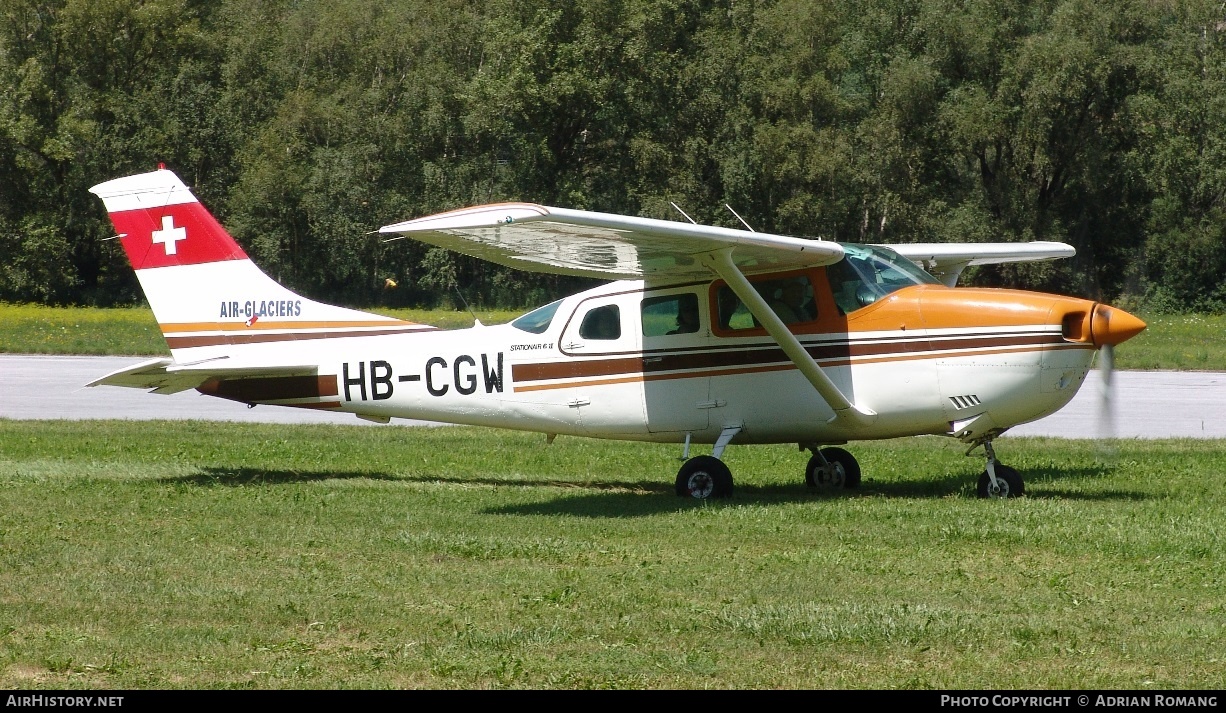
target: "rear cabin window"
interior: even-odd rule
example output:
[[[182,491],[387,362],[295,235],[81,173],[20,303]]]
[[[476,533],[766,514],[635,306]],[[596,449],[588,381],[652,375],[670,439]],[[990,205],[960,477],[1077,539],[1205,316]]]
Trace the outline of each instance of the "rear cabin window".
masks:
[[[799,325],[817,320],[817,313],[812,282],[806,274],[789,277],[757,281],[752,283],[754,287],[780,319],[787,325]],[[718,315],[720,328],[727,331],[753,329],[761,326],[729,286],[723,285],[717,292]]]
[[[698,296],[692,293],[687,293],[648,298],[642,300],[642,321],[643,335],[649,337],[696,333],[700,328]]]
[[[620,311],[618,305],[605,305],[591,310],[585,315],[580,326],[579,334],[583,339],[598,340],[615,340],[620,338],[622,332],[620,318]]]

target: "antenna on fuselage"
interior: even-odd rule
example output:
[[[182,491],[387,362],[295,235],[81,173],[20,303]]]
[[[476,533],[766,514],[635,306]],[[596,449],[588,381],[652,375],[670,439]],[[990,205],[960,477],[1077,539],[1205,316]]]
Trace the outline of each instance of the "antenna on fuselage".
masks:
[[[756,232],[729,204],[725,203],[725,207],[751,232]]]
[[[477,317],[463,296],[458,287],[458,284],[453,280],[451,284],[453,289],[466,309],[474,319],[474,326],[484,326]]]
[[[669,201],[671,206],[675,209],[691,223],[697,225],[696,221],[695,221],[687,214],[674,202]]]

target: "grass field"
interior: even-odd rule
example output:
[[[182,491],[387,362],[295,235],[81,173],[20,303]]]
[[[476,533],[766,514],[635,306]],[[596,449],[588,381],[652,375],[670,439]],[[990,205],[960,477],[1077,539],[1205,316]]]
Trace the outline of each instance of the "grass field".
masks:
[[[1219,441],[1121,441],[1102,451],[1073,440],[1001,439],[997,454],[1027,475],[1027,498],[979,501],[972,486],[983,464],[949,439],[923,438],[854,445],[866,477],[858,493],[822,493],[802,484],[803,455],[788,447],[732,447],[725,455],[738,480],[732,500],[703,503],[677,498],[671,491],[680,448],[541,436],[465,428],[337,427],[234,424],[0,421],[0,686],[7,688],[661,688],[1220,689],[1226,681],[1226,488],[1226,443]]]
[[[148,355],[166,354],[167,350],[151,312],[146,308],[97,309],[93,308],[55,308],[0,303],[0,352],[37,354]],[[1162,369],[1226,371],[1226,315],[1142,315],[1149,326],[1146,331],[1115,350],[1117,367],[1124,369]],[[382,314],[445,328],[472,326],[473,315],[451,310],[375,310]],[[478,310],[475,315],[486,324],[500,324],[511,320],[523,312],[514,310]]]

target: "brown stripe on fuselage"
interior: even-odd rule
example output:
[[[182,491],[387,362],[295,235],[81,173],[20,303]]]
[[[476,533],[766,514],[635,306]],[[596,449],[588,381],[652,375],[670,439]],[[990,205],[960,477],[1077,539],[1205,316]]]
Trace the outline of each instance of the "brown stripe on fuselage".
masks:
[[[338,395],[337,379],[335,375],[308,376],[261,377],[230,379],[212,378],[200,385],[196,390],[208,395],[244,402],[268,401],[286,399],[313,398]]]
[[[171,349],[237,344],[261,343],[287,341],[376,336],[429,331],[434,331],[433,328],[403,328],[399,329],[360,331],[310,332],[300,332],[273,334],[248,334],[208,335],[184,337],[165,336],[166,342]]]
[[[641,358],[621,358],[512,365],[512,379],[517,383],[573,378],[612,376],[636,372],[647,374],[688,370],[703,370],[733,367],[754,367],[766,364],[791,362],[780,347],[763,345],[744,345],[739,348],[693,353],[650,353]],[[1005,335],[996,334],[968,335],[936,340],[925,337],[856,342],[845,341],[806,346],[806,351],[818,362],[850,363],[851,359],[862,360],[873,357],[901,358],[909,354],[919,353],[1010,348],[1066,343],[1058,333],[1045,334]]]

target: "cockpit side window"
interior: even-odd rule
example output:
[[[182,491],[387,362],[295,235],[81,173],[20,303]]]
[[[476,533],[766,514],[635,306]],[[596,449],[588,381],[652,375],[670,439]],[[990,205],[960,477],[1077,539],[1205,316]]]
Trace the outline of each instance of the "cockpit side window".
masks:
[[[814,300],[813,286],[806,275],[756,283],[755,287],[767,300],[769,305],[785,324],[789,325],[810,322],[817,316]]]
[[[755,328],[759,326],[746,307],[729,286],[725,285],[720,287],[717,294],[718,316],[718,325],[721,330],[730,331]]]

